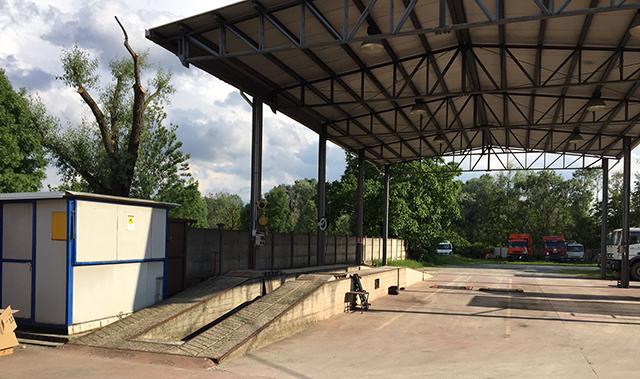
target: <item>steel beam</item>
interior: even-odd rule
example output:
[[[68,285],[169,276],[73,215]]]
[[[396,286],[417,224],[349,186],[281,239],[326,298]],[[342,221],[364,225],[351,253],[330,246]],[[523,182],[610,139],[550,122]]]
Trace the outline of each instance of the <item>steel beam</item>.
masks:
[[[621,271],[621,288],[629,288],[629,244],[630,240],[629,236],[630,228],[630,197],[631,175],[631,142],[630,137],[624,137],[623,140],[624,160],[623,173],[623,203],[622,242],[623,252],[622,250]]]
[[[325,217],[326,197],[326,152],[327,130],[325,125],[319,135],[318,172],[318,196],[317,211],[318,215],[317,242],[317,266],[322,266],[324,263],[325,241],[325,231],[321,225],[327,225]]]
[[[357,207],[357,223],[356,246],[356,264],[364,264],[363,255],[363,221],[364,205],[363,201],[364,195],[364,176],[365,154],[365,149],[360,149],[358,156],[358,174]]]
[[[640,9],[640,4],[623,1],[603,6],[586,7],[570,10],[563,9],[552,12],[542,12],[502,18],[498,17],[488,17],[484,20],[469,22],[465,20],[458,20],[458,22],[446,23],[447,19],[452,18],[451,9],[447,9],[446,2],[441,0],[439,7],[445,22],[440,21],[437,25],[426,27],[421,26],[410,30],[401,30],[397,27],[382,31],[378,34],[357,36],[352,31],[346,30],[341,34],[333,28],[334,37],[341,37],[322,41],[302,43],[270,47],[245,41],[243,37],[237,36],[247,45],[247,49],[231,52],[224,52],[209,57],[213,60],[235,57],[321,47],[334,45],[349,44],[356,42],[380,40],[389,38],[429,34],[433,33],[437,34],[488,26],[553,19],[563,17],[586,16],[602,13],[636,9]],[[225,27],[233,26],[242,23],[255,22],[260,34],[264,35],[264,22],[259,21],[266,14],[273,16],[280,11],[303,6],[302,4],[313,13],[316,9],[311,1],[293,1],[271,9],[259,8],[255,13],[230,20],[225,20],[217,25],[190,32],[189,35],[209,33]],[[173,42],[173,39],[163,39],[151,30],[147,34],[158,43]],[[373,7],[368,7],[356,16],[360,18],[366,17]],[[349,10],[345,9],[344,20],[348,21]],[[499,8],[505,0],[498,0],[497,8]],[[301,22],[300,29],[304,29],[306,24]],[[482,4],[482,0],[477,0],[476,4]],[[540,0],[529,0],[538,2]],[[287,34],[282,33],[287,38]]]
[[[382,266],[386,266],[388,262],[388,240],[389,218],[389,200],[390,170],[390,165],[386,164],[384,170],[384,188],[383,221],[382,237],[383,239]]]
[[[257,202],[262,198],[261,190],[262,168],[263,122],[263,104],[262,99],[253,97],[252,106],[252,139],[251,162],[251,185],[250,208],[250,229],[249,233],[250,245],[248,259],[248,269],[258,269],[259,246],[256,245],[256,235],[259,231]]]
[[[608,217],[608,182],[609,174],[608,159],[603,157],[602,162],[602,214],[601,237],[601,253],[600,257],[601,279],[606,280],[607,269],[606,265],[607,251]]]

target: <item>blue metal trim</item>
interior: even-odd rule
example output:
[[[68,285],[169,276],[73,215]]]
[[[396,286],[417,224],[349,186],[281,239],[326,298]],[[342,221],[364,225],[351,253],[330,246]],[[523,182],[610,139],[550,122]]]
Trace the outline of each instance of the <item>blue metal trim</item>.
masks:
[[[76,246],[76,225],[75,221],[76,203],[76,199],[70,199],[67,203],[67,282],[66,305],[66,321],[67,327],[72,325],[73,297],[73,261],[75,260]]]
[[[36,297],[36,258],[37,216],[37,201],[32,201],[32,214],[33,218],[32,235],[32,250],[31,273],[31,319],[35,321]]]
[[[167,208],[166,212],[165,229],[165,241],[164,239],[165,247],[164,267],[163,276],[163,299],[167,299],[167,287],[168,277],[167,279],[168,271],[168,248],[169,226],[169,211]],[[185,237],[186,239],[186,234]]]
[[[4,268],[3,261],[4,263],[3,254],[3,239],[4,235],[3,224],[4,217],[3,213],[4,207],[4,203],[0,203],[0,307],[2,307],[2,294],[3,266]]]
[[[74,262],[73,265],[76,266],[85,266],[108,265],[118,264],[137,263],[160,262],[164,262],[167,258],[154,258],[150,259],[140,259],[134,260],[112,261],[106,261],[84,262]]]

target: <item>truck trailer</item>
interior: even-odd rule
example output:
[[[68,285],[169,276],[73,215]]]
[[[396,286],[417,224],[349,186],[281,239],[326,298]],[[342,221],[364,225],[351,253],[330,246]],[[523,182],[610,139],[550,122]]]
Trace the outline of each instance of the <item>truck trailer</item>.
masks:
[[[508,261],[519,260],[529,260],[532,256],[532,237],[528,234],[510,234],[509,238],[507,254]]]
[[[566,244],[565,240],[563,236],[544,236],[543,239],[543,258],[548,261],[565,261],[567,258],[566,248]]]

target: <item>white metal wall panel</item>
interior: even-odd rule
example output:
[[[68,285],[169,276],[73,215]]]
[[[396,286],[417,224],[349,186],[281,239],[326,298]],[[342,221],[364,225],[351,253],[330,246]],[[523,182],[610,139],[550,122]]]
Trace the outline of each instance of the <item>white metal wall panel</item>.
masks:
[[[163,262],[149,262],[145,263],[134,263],[88,266],[74,266],[73,299],[73,324],[102,319],[118,315],[121,311],[124,314],[136,311],[154,304],[156,297],[156,278],[163,276]]]
[[[166,235],[167,209],[157,209],[153,209],[152,222],[152,235],[151,254],[151,258],[164,258],[166,254]]]
[[[118,248],[117,259],[121,261],[124,260],[138,260],[151,258],[151,247],[152,243],[151,226],[153,208],[147,207],[120,205],[118,208]],[[129,222],[130,216],[133,216],[133,226]]]
[[[3,272],[2,279],[2,301],[1,308],[5,308],[10,305],[15,310],[20,310],[15,316],[19,318],[23,318],[27,319],[31,318],[32,280],[32,267],[30,263],[3,262],[2,268]]]
[[[76,240],[77,245],[76,256],[76,262],[82,262],[116,261],[117,257],[116,253],[117,241],[117,205],[97,202],[78,200],[77,207],[76,227],[77,231]]]
[[[67,266],[66,241],[52,240],[52,212],[66,212],[66,200],[48,200],[44,201],[38,201],[37,206],[36,254],[35,303],[35,322],[59,325],[66,325],[66,296]]]
[[[33,203],[19,203],[17,204],[3,204],[3,240],[2,253],[4,259],[13,259],[32,260],[33,216]]]

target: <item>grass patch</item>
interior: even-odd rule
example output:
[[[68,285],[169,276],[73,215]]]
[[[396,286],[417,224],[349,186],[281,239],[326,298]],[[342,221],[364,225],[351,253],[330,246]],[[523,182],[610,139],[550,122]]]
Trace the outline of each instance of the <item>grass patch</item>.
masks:
[[[414,268],[419,268],[439,266],[450,266],[473,265],[500,263],[490,259],[475,259],[463,257],[456,254],[451,255],[430,257],[432,258],[428,261],[422,262],[410,259],[398,260],[390,260],[387,262],[388,266],[396,266]],[[374,265],[381,266],[382,264],[382,260],[374,260]]]
[[[463,257],[456,254],[444,256],[430,256],[428,261],[418,261],[409,259],[399,260],[388,260],[388,266],[394,266],[414,268],[414,269],[427,267],[444,266],[466,266],[471,265],[494,264],[525,265],[542,265],[565,266],[571,266],[596,267],[598,263],[590,262],[555,262],[535,260],[529,261],[516,261],[510,262],[505,259],[478,259]],[[566,269],[568,274],[581,272],[585,275],[589,273],[595,273],[598,275],[592,276],[583,276],[586,277],[599,277],[600,273],[597,271],[574,269]],[[382,266],[382,260],[374,260],[373,265]]]
[[[587,278],[594,278],[599,279],[601,276],[601,272],[598,270],[571,269],[570,269],[563,269],[562,272],[564,274],[576,277]],[[607,279],[618,279],[618,273],[614,271],[607,271],[606,275]]]
[[[548,261],[542,260],[520,261],[508,261],[506,259],[500,260],[498,262],[507,264],[526,265],[542,265],[565,266],[573,266],[594,267],[598,266],[596,262],[566,262]]]
[[[421,262],[409,259],[405,259],[403,260],[388,260],[387,264],[389,265],[387,266],[406,267],[415,269],[419,268],[428,267],[424,265]],[[378,266],[382,266],[382,260],[375,260],[374,259],[373,264]]]

